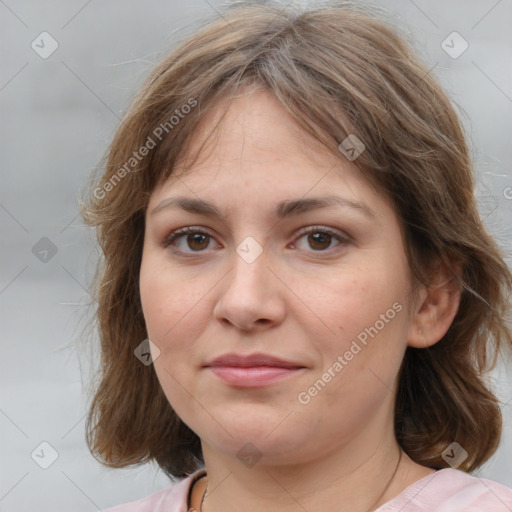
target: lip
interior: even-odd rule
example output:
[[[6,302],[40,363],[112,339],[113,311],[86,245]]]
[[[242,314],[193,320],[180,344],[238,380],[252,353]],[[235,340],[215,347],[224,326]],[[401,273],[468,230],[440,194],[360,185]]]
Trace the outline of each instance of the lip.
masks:
[[[249,355],[243,355],[230,353],[220,356],[202,366],[209,370],[227,384],[232,386],[241,387],[260,387],[269,385],[283,380],[298,373],[305,368],[303,365],[267,354],[258,353]]]

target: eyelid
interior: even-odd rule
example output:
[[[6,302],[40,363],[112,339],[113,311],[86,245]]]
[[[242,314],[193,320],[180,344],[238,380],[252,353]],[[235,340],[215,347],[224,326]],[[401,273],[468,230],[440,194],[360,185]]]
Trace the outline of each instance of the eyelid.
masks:
[[[192,234],[203,234],[208,236],[212,239],[215,239],[215,236],[206,228],[202,226],[187,226],[175,229],[166,235],[163,239],[160,244],[163,248],[167,248],[170,245],[177,239],[185,235]]]
[[[346,233],[339,230],[322,225],[310,225],[302,228],[294,234],[293,240],[291,243],[295,246],[296,241],[306,235],[312,233],[319,232],[327,234],[338,240],[339,244],[332,248],[326,250],[320,251],[311,250],[311,252],[319,254],[332,252],[339,245],[352,242],[352,237]],[[208,229],[202,226],[186,226],[174,230],[166,236],[159,244],[163,249],[167,248],[176,240],[189,234],[202,234],[208,236],[217,243],[216,238]],[[174,252],[189,255],[202,255],[208,251],[182,251],[178,249],[173,249]]]
[[[319,232],[327,234],[339,242],[335,246],[324,250],[316,250],[312,249],[308,250],[298,249],[297,250],[318,255],[330,255],[335,251],[340,249],[340,246],[344,246],[353,242],[352,237],[343,231],[322,225],[311,225],[300,229],[295,235],[292,244],[295,249],[296,245],[296,242],[306,235],[313,233]]]
[[[296,234],[295,237],[300,237],[306,234],[317,232],[323,232],[333,236],[340,240],[348,242],[352,238],[347,234],[339,230],[322,225],[311,225],[300,229]]]

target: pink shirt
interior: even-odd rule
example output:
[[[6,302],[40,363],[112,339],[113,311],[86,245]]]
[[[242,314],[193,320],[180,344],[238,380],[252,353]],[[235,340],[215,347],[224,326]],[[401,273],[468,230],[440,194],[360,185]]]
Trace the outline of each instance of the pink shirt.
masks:
[[[512,512],[512,489],[493,481],[474,477],[457,469],[447,468],[435,472],[419,480],[408,487],[390,501],[379,507],[375,512]],[[108,509],[104,512],[188,512],[188,495],[194,481],[204,474],[205,470],[199,470],[175,485],[133,502]]]

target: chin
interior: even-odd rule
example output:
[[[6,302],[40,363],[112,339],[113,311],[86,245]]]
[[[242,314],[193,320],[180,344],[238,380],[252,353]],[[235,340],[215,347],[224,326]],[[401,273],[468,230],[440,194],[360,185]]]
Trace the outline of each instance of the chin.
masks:
[[[257,463],[269,465],[276,465],[292,463],[297,463],[298,450],[304,446],[304,443],[284,435],[268,436],[268,434],[259,436],[254,435],[250,432],[241,432],[231,437],[224,432],[220,439],[216,439],[214,445],[214,449],[238,460],[249,467]]]

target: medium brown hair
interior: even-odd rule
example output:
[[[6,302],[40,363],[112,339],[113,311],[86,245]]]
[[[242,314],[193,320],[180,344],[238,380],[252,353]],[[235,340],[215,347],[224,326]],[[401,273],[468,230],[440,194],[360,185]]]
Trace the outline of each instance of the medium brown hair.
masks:
[[[365,144],[365,150],[354,162],[392,203],[402,227],[411,270],[418,282],[428,283],[434,261],[442,261],[457,275],[462,291],[458,312],[447,334],[429,349],[407,348],[401,368],[395,410],[395,433],[400,446],[417,463],[437,469],[449,466],[440,454],[456,440],[469,454],[459,469],[473,471],[495,453],[501,434],[501,414],[498,400],[487,386],[484,373],[495,366],[499,348],[512,347],[512,334],[505,320],[512,277],[499,248],[482,225],[475,200],[472,162],[459,119],[443,90],[401,36],[383,17],[342,2],[311,9],[282,8],[266,4],[238,4],[228,8],[173,51],[151,73],[119,126],[107,155],[103,176],[83,205],[82,214],[88,224],[96,227],[103,256],[93,287],[101,346],[101,364],[87,423],[87,443],[94,457],[112,468],[154,461],[170,476],[183,477],[196,470],[203,462],[199,437],[180,420],[165,397],[152,365],[144,366],[134,355],[134,350],[147,336],[139,292],[139,275],[148,200],[156,185],[171,175],[178,159],[182,158],[200,120],[224,98],[231,98],[245,85],[267,88],[300,126],[343,160],[338,145],[350,135],[355,135]]]

